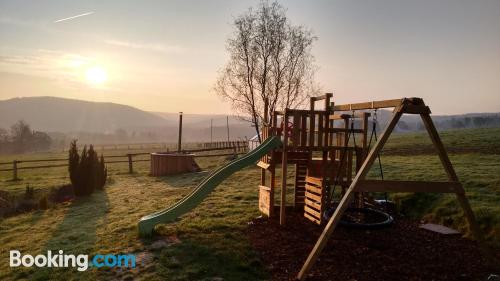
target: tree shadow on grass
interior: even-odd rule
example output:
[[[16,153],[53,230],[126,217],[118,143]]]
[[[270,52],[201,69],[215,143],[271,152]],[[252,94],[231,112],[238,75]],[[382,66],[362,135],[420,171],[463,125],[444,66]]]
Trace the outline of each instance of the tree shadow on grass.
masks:
[[[202,181],[205,177],[209,175],[209,171],[203,171],[199,172],[187,173],[182,174],[162,177],[158,177],[157,180],[165,183],[171,187],[177,187],[192,188]]]
[[[30,219],[30,225],[32,226],[36,224],[43,218],[44,214],[47,210],[37,210],[33,212],[32,213]],[[50,211],[49,209],[48,211]]]
[[[53,254],[57,254],[59,250],[63,250],[65,254],[88,254],[90,259],[96,250],[95,247],[97,240],[96,230],[101,224],[109,209],[109,202],[107,192],[98,190],[90,196],[82,198],[78,198],[71,203],[63,219],[52,234],[51,238],[46,243],[41,253],[45,255],[49,249]],[[75,268],[31,268],[30,279],[35,280],[56,280],[67,279],[63,277],[70,271],[77,272]],[[90,276],[91,270],[85,272],[78,272],[79,278],[86,279],[92,279]]]
[[[412,217],[418,218],[429,212],[438,205],[438,202],[443,199],[444,195],[439,193],[412,193],[414,194],[409,194],[402,198],[401,203],[401,212]]]

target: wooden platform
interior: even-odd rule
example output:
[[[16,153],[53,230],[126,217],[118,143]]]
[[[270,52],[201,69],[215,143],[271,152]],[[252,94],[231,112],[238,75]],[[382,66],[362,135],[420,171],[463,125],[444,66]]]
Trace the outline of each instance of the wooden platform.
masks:
[[[419,226],[420,228],[434,232],[445,235],[458,235],[461,233],[460,232],[454,229],[441,225],[429,223],[425,224],[423,224]]]

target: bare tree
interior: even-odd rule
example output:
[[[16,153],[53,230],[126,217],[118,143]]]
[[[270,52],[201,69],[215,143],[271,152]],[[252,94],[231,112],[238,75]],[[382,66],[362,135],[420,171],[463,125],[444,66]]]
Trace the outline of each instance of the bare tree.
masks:
[[[17,144],[18,146],[23,147],[28,143],[32,135],[32,131],[30,125],[28,124],[23,120],[19,120],[19,121],[12,125],[11,128],[11,135],[13,142]]]
[[[278,2],[261,1],[256,10],[251,8],[245,13],[234,20],[234,32],[228,41],[227,46],[230,58],[225,68],[221,71],[215,86],[216,93],[231,103],[232,108],[238,116],[253,123],[260,142],[260,127],[265,122],[271,120],[271,114],[277,107],[284,108],[297,108],[310,96],[316,94],[319,90],[314,80],[315,67],[311,53],[311,48],[315,38],[310,30],[302,26],[292,25],[286,15],[286,11]]]

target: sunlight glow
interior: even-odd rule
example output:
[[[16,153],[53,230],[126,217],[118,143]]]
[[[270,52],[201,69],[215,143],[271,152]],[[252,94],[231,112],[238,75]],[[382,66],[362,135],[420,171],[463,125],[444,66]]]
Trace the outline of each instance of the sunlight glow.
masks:
[[[103,68],[99,66],[93,66],[86,69],[85,76],[88,83],[94,85],[100,85],[107,81],[108,76],[106,70]]]

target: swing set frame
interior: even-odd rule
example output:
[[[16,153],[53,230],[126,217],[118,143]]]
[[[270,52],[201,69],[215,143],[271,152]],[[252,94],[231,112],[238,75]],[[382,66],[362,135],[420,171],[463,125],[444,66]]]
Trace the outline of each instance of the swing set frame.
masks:
[[[300,281],[305,279],[346,211],[353,201],[360,208],[363,203],[363,193],[372,192],[416,192],[455,193],[473,234],[486,253],[489,253],[484,246],[483,238],[468,201],[463,187],[458,178],[430,116],[431,111],[421,98],[407,98],[338,105],[330,101],[334,94],[328,93],[318,97],[310,97],[310,109],[285,109],[281,111],[274,111],[270,120],[265,117],[262,134],[264,139],[271,137],[278,137],[282,139],[282,146],[271,151],[256,164],[261,168],[261,178],[259,188],[259,208],[263,214],[272,217],[276,211],[274,207],[274,194],[276,187],[276,166],[281,164],[281,184],[279,208],[280,226],[286,223],[286,201],[288,166],[295,165],[294,196],[294,208],[304,210],[304,217],[321,226],[327,220],[326,226],[306,260],[297,276]],[[407,181],[383,180],[367,180],[366,176],[403,114],[420,115],[427,132],[436,150],[447,176],[448,181]],[[369,110],[377,110],[384,108],[393,108],[392,116],[382,133],[373,146],[368,145],[368,127]],[[332,179],[343,189],[343,195],[332,216],[327,219],[323,217],[331,190],[329,184]],[[349,134],[359,134],[359,145],[349,146]],[[360,128],[354,128],[354,118],[360,118]],[[323,109],[314,108],[317,102],[325,103]],[[343,120],[343,125],[335,127],[335,120]],[[344,112],[352,112],[351,116]],[[267,176],[270,172],[269,181]]]
[[[297,276],[297,279],[304,280],[321,253],[349,205],[352,201],[356,192],[423,192],[446,193],[455,193],[460,204],[469,223],[470,228],[477,241],[482,245],[483,237],[466,196],[463,186],[460,182],[432,120],[430,116],[431,112],[429,108],[421,98],[405,98],[396,100],[375,101],[366,103],[358,103],[332,106],[333,111],[362,110],[386,108],[394,108],[392,116],[383,133],[368,153],[361,167],[357,172],[349,187],[342,198],[334,213],[329,220],[324,229]],[[367,175],[374,162],[403,114],[416,114],[420,115],[429,136],[436,150],[442,165],[448,177],[448,181],[441,182],[421,181],[365,180]]]

